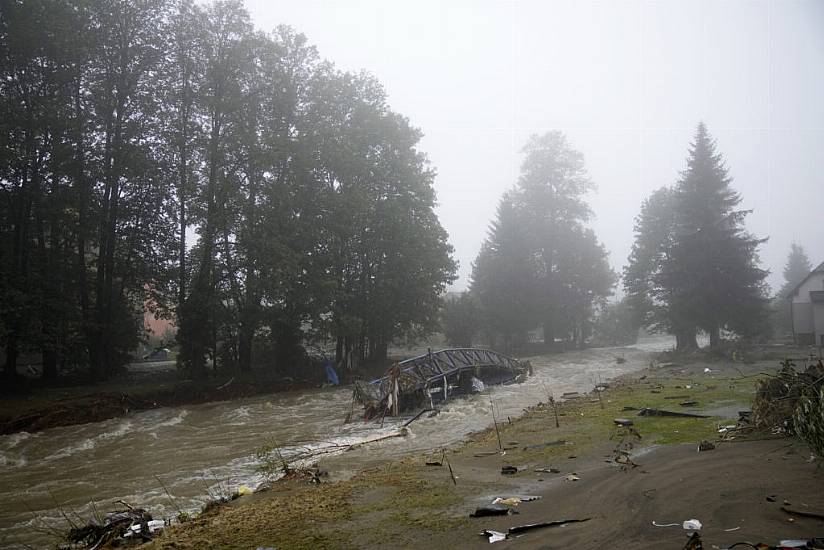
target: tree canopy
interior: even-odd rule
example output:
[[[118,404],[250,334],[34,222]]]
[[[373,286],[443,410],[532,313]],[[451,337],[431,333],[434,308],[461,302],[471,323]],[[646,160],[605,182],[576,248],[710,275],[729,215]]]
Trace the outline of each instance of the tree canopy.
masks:
[[[381,85],[370,74],[341,72],[322,59],[304,36],[285,26],[266,34],[255,30],[240,0],[217,0],[206,5],[188,0],[109,1],[2,0],[0,7],[0,103],[0,341],[6,353],[5,373],[13,378],[19,353],[42,353],[45,376],[55,376],[59,366],[85,368],[94,380],[104,378],[129,359],[141,336],[143,310],[171,318],[178,324],[179,366],[186,375],[201,379],[212,368],[248,370],[256,363],[284,369],[301,357],[305,341],[320,336],[336,339],[338,359],[354,360],[385,356],[388,343],[396,336],[425,333],[436,328],[442,290],[454,279],[456,268],[447,236],[435,214],[434,171],[417,147],[422,133],[389,107]],[[254,358],[255,348],[274,352]]]
[[[705,125],[700,123],[689,151],[686,170],[673,188],[659,190],[646,200],[636,224],[636,238],[625,273],[624,286],[636,314],[649,329],[671,331],[676,335],[679,348],[688,349],[696,346],[696,331],[709,333],[712,347],[719,345],[721,329],[748,336],[763,332],[767,315],[766,271],[758,267],[757,247],[765,241],[752,236],[744,228],[743,221],[749,211],[737,209],[742,199],[732,187],[727,169]]]
[[[525,157],[517,185],[503,196],[485,242],[473,266],[471,289],[481,306],[488,331],[503,338],[507,348],[533,328],[542,327],[546,344],[552,344],[556,337],[582,345],[588,336],[594,305],[610,294],[616,278],[608,265],[606,251],[586,223],[592,215],[584,195],[595,187],[586,173],[582,154],[571,147],[563,133],[554,131],[543,135],[532,136],[523,150]]]

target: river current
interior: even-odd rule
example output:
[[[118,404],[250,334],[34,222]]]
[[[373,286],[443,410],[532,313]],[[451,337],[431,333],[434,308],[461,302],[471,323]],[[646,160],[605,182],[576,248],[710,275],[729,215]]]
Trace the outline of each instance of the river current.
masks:
[[[276,441],[286,459],[312,451],[324,451],[318,463],[335,479],[343,479],[359,470],[389,459],[457,444],[469,434],[491,425],[490,397],[500,418],[520,416],[524,408],[565,392],[588,391],[599,382],[649,365],[650,353],[670,348],[674,342],[666,337],[644,340],[634,347],[592,349],[530,358],[535,372],[525,383],[488,388],[484,393],[446,402],[439,415],[411,423],[408,436],[372,443],[344,452],[327,452],[396,431],[407,418],[366,423],[359,421],[343,423],[352,405],[352,387],[328,388],[259,396],[247,399],[152,410],[95,423],[51,429],[32,434],[23,432],[0,437],[0,548],[52,547],[69,524],[64,514],[77,524],[92,517],[95,509],[102,512],[119,507],[118,498],[151,511],[156,518],[175,516],[177,508],[195,511],[212,495],[235,491],[240,484],[255,488],[262,480],[254,452],[268,441]],[[166,488],[175,498],[174,507],[166,493]],[[618,356],[626,358],[624,363],[615,362]]]

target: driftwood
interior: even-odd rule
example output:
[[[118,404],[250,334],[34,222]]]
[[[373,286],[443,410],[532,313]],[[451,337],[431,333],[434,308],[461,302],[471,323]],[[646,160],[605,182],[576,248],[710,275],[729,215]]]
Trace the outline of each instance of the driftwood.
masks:
[[[803,517],[807,517],[822,520],[824,520],[824,514],[820,513],[803,511],[798,510],[789,508],[785,506],[781,506],[781,510],[789,514]]]
[[[670,411],[652,408],[643,408],[639,411],[638,416],[649,416],[672,417],[679,417],[702,418],[709,418],[709,416],[689,413]]]
[[[123,501],[119,501],[129,509],[108,512],[102,525],[92,521],[83,526],[71,528],[66,535],[66,539],[75,544],[81,544],[92,550],[106,546],[118,539],[125,538],[135,535],[146,541],[151,540],[153,531],[163,527],[161,521],[152,521],[152,516],[142,508],[135,508]]]

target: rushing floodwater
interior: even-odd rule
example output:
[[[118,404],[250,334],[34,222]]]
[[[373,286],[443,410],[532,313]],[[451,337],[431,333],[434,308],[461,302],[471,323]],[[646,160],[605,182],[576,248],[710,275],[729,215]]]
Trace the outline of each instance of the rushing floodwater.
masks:
[[[158,478],[175,497],[177,506],[195,511],[207,500],[207,491],[234,490],[242,484],[254,487],[262,480],[256,473],[255,450],[272,438],[278,442],[285,456],[354,443],[396,430],[403,420],[387,420],[382,428],[376,423],[342,422],[351,408],[351,387],[269,395],[234,401],[153,410],[96,423],[51,429],[33,434],[24,432],[0,437],[0,547],[46,546],[57,541],[53,531],[68,527],[60,509],[72,517],[91,518],[93,506],[102,511],[117,508],[117,498],[149,510],[158,518],[176,514]],[[409,436],[369,444],[344,453],[331,453],[320,458],[320,465],[338,479],[383,460],[455,444],[471,433],[492,425],[489,401],[491,395],[502,418],[519,416],[525,407],[547,399],[547,390],[559,397],[563,392],[591,390],[595,382],[647,366],[650,352],[672,347],[670,339],[652,339],[630,348],[597,349],[531,358],[535,373],[523,384],[494,387],[483,394],[448,402],[437,417],[420,419],[411,424]],[[616,356],[626,357],[626,363],[616,364]]]

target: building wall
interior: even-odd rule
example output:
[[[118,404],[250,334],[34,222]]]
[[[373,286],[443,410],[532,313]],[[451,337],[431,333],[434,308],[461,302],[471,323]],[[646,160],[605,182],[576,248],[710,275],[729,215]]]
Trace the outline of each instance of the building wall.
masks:
[[[813,311],[813,304],[809,302],[809,294],[807,294],[807,303],[793,302],[792,306],[793,322],[793,329],[796,335],[805,334],[810,334],[814,332]]]
[[[816,345],[824,346],[824,304],[815,303],[817,304],[813,304],[813,312],[815,340]]]
[[[804,303],[810,303],[809,291],[820,291],[824,290],[824,273],[817,272],[812,274],[799,288],[797,292],[793,295],[792,300],[793,304]]]

